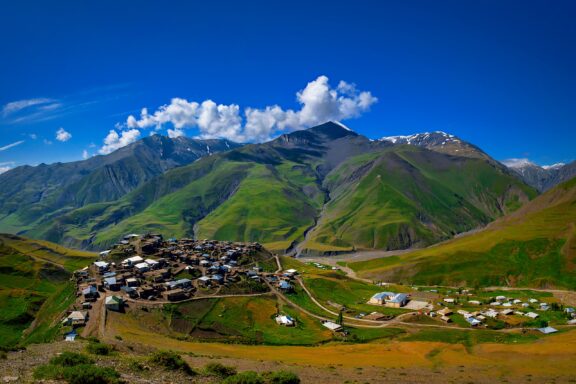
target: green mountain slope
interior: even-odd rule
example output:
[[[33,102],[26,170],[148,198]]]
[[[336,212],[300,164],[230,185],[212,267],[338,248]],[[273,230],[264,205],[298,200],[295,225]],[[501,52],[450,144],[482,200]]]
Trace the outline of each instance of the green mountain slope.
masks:
[[[75,289],[70,280],[72,271],[85,266],[95,259],[95,254],[68,249],[48,242],[27,239],[11,235],[0,235],[0,347],[7,347],[14,346],[20,343],[39,342],[51,339],[54,335],[55,329],[54,325],[58,323],[60,315],[75,298]]]
[[[543,287],[559,287],[576,289],[576,178],[557,186],[527,204],[516,212],[493,223],[482,231],[405,255],[348,264],[362,276],[370,278],[419,284],[441,284],[477,286],[501,285]]]
[[[113,201],[99,202],[55,210],[27,223],[26,235],[76,247],[99,249],[108,247],[126,233],[160,232],[169,237],[189,236],[240,241],[258,241],[275,250],[289,250],[306,238],[305,248],[313,252],[330,252],[356,248],[374,248],[397,249],[419,244],[430,244],[484,224],[516,208],[535,195],[535,191],[525,185],[504,168],[483,158],[458,157],[415,146],[394,145],[388,142],[372,141],[335,123],[327,123],[319,126],[285,135],[268,143],[248,145],[203,158],[190,164],[166,171]]]
[[[148,137],[122,148],[106,156],[96,156],[86,160],[68,163],[58,163],[50,165],[42,164],[36,167],[26,166],[16,168],[0,175],[0,231],[15,233],[25,232],[36,227],[37,221],[50,217],[59,216],[63,213],[89,204],[115,201],[157,176],[173,168],[192,163],[202,157],[215,153],[238,147],[240,145],[222,140],[199,140],[183,137],[172,139],[158,135]]]
[[[416,245],[428,245],[485,224],[502,215],[512,211],[536,195],[533,190],[483,159],[450,156],[406,145],[352,158],[327,175],[325,185],[330,192],[331,198],[319,223],[310,233],[304,247],[313,251],[320,243],[320,250],[325,249],[327,244],[345,248],[361,248],[396,249],[406,248]]]

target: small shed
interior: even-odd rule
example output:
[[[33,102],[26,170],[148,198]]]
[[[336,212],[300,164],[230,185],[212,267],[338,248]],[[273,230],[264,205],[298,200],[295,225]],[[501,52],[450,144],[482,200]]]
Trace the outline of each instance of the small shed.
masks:
[[[282,325],[287,327],[291,327],[295,325],[295,323],[294,319],[289,316],[285,315],[280,315],[275,318],[277,324]]]
[[[321,324],[325,327],[334,332],[338,332],[342,330],[343,329],[342,326],[336,323],[329,321],[325,321]]]

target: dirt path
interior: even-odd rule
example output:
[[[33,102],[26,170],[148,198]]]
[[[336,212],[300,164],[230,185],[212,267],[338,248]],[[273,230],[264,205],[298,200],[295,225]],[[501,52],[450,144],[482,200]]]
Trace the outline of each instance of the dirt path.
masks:
[[[276,273],[280,273],[283,269],[283,267],[281,263],[280,259],[278,255],[276,255],[274,256],[278,269],[274,272]]]
[[[95,303],[94,301],[92,308],[89,312],[89,318],[87,323],[81,334],[82,337],[96,336],[100,329],[101,309],[103,306],[104,298],[99,298]]]

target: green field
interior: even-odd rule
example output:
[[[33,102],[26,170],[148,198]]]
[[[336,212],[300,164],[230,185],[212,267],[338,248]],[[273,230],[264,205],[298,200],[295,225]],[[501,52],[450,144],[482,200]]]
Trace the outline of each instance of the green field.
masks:
[[[180,334],[188,335],[191,339],[209,341],[223,341],[253,344],[288,345],[315,345],[332,339],[332,333],[322,326],[319,321],[297,311],[291,307],[278,302],[274,296],[263,296],[259,297],[245,297],[210,299],[181,304],[177,306],[177,311],[170,319],[171,328]],[[274,319],[278,311],[296,319],[296,327],[286,327],[277,325]]]

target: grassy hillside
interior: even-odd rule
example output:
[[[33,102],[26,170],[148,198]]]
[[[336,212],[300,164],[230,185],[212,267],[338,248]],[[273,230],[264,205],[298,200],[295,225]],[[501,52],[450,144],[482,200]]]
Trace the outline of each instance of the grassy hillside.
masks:
[[[95,258],[95,254],[67,249],[48,242],[32,240],[10,235],[0,235],[0,346],[5,347],[14,346],[21,343],[39,342],[51,339],[54,335],[54,326],[57,322],[61,313],[75,297],[74,288],[70,281],[72,271],[88,264]]]
[[[190,164],[167,171],[114,201],[86,204],[79,208],[66,207],[42,216],[37,220],[29,221],[20,216],[10,216],[0,219],[0,229],[4,224],[13,229],[26,227],[25,235],[79,248],[105,249],[127,233],[159,232],[168,237],[190,237],[240,241],[258,241],[273,250],[285,251],[306,238],[305,249],[314,252],[335,252],[361,248],[398,249],[418,245],[428,245],[484,224],[519,207],[536,195],[535,191],[486,159],[453,156],[414,146],[392,146],[388,143],[374,142],[331,122],[311,129],[288,134],[268,143],[249,145],[203,158]]]
[[[576,288],[576,178],[561,184],[530,202],[516,212],[493,223],[483,231],[415,252],[404,255],[348,264],[363,277],[419,284],[435,284],[480,286],[497,285]]]
[[[327,245],[344,248],[377,248],[392,249],[407,248],[414,245],[429,245],[457,234],[485,224],[502,215],[520,207],[522,203],[535,196],[536,192],[483,159],[448,156],[410,146],[402,146],[355,157],[347,161],[330,173],[325,180],[326,189],[330,190],[331,200],[327,205],[317,227],[311,232],[305,245],[309,250],[328,249]]]

